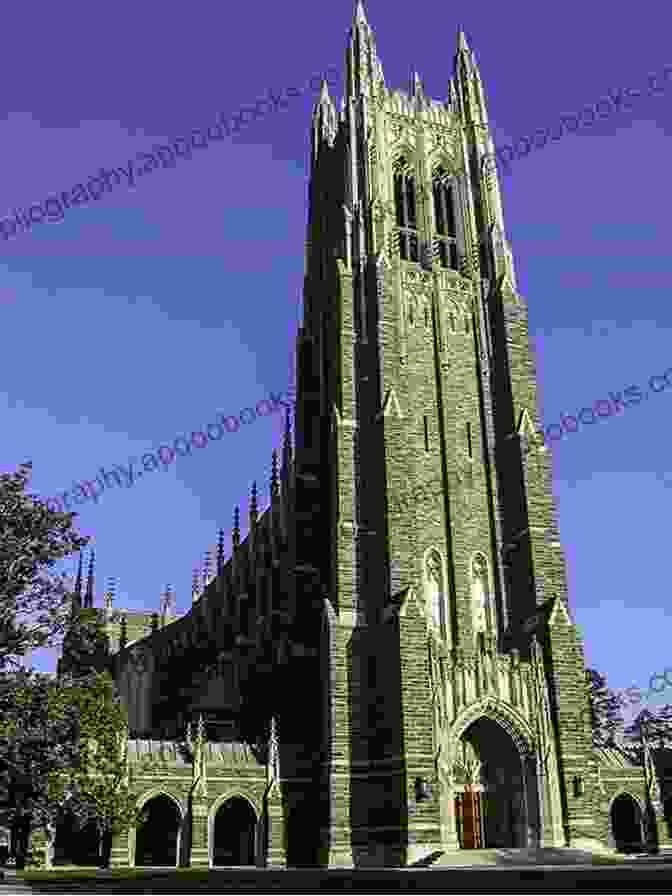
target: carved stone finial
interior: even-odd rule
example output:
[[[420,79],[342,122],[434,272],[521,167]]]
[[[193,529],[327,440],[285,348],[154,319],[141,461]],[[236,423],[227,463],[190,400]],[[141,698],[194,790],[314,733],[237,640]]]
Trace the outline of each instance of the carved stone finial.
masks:
[[[108,620],[112,617],[115,593],[116,589],[116,582],[113,577],[109,577],[108,582],[108,587],[105,596],[105,615]]]
[[[206,551],[204,556],[203,571],[202,585],[202,589],[204,592],[212,577],[211,572],[211,555],[210,551]]]
[[[87,580],[87,588],[84,603],[85,608],[93,608],[94,592],[94,578],[95,556],[95,552],[92,548],[90,556]]]
[[[240,511],[238,506],[236,506],[234,512],[234,522],[232,534],[232,543],[235,550],[240,546]]]
[[[434,552],[433,552],[428,555],[426,563],[426,568],[428,577],[434,580],[437,585],[440,585],[441,581],[441,564],[439,559]]]
[[[271,500],[276,499],[279,495],[278,463],[278,457],[277,450],[274,449],[272,453],[272,462],[271,469],[270,488]]]
[[[217,571],[218,577],[222,575],[224,568],[224,530],[220,528],[219,533],[217,556]]]
[[[252,529],[256,525],[258,517],[257,494],[257,485],[255,480],[252,485],[250,507],[249,515],[250,517],[250,528]]]

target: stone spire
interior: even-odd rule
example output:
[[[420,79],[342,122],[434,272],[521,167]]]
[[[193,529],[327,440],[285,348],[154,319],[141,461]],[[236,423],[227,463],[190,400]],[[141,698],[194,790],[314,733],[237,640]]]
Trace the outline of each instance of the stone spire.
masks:
[[[292,447],[291,432],[290,411],[288,407],[286,411],[285,430],[283,444],[283,452],[282,461],[281,478],[284,484],[285,479],[289,480],[292,462]]]
[[[369,25],[366,16],[362,0],[356,0],[353,18],[354,24],[365,25],[368,29]]]
[[[224,530],[220,528],[219,532],[217,552],[217,575],[220,576],[223,574],[225,561],[224,552]]]
[[[110,620],[113,614],[113,607],[116,588],[116,581],[114,577],[109,577],[107,590],[105,594],[105,616],[108,621]]]
[[[206,550],[204,557],[202,583],[202,591],[204,592],[212,578],[212,560],[210,551]]]
[[[458,105],[464,124],[480,124],[483,118],[484,109],[482,107],[483,103],[482,90],[479,90],[480,76],[474,55],[467,42],[464,32],[460,28],[458,32],[457,45],[457,51],[454,57],[454,80]]]
[[[460,27],[458,30],[458,52],[470,53],[471,51],[466,38],[465,32]]]
[[[364,95],[370,98],[376,85],[384,80],[383,69],[377,54],[373,33],[367,20],[362,1],[358,0],[355,6],[348,47],[346,51],[346,87],[345,92],[348,99]]]
[[[176,614],[175,597],[170,584],[168,584],[161,601],[161,625],[164,626],[170,623],[174,618]]]
[[[192,583],[192,603],[195,603],[199,599],[201,591],[201,571],[197,565],[193,570]]]
[[[335,138],[338,126],[338,117],[335,105],[330,95],[327,81],[323,79],[321,83],[320,94],[313,111],[313,128],[312,159],[314,163],[318,156],[323,141],[332,146]]]
[[[94,592],[94,578],[95,556],[95,552],[92,548],[89,563],[87,582],[87,588],[84,603],[84,608],[93,608]]]
[[[272,455],[272,459],[270,483],[270,489],[271,503],[277,500],[279,496],[278,462],[278,457],[277,450],[273,448]]]
[[[234,550],[240,547],[240,510],[238,506],[236,506],[234,512],[234,521],[232,535],[232,542]]]
[[[252,531],[256,525],[258,520],[257,490],[257,485],[255,480],[252,485],[250,505],[249,515],[250,523],[250,531]]]
[[[73,611],[82,608],[82,591],[83,569],[83,555],[81,551],[79,553],[78,570],[73,595],[72,607]]]

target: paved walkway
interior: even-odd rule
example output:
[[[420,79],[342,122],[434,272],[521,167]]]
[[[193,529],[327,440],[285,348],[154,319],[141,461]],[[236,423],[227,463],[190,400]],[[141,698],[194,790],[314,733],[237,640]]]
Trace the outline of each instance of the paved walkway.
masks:
[[[567,848],[537,850],[472,850],[433,856],[410,867],[399,869],[288,869],[226,868],[196,871],[146,868],[133,878],[116,878],[108,871],[91,869],[91,877],[67,877],[55,870],[53,880],[48,877],[28,882],[16,877],[15,868],[5,869],[0,885],[0,895],[35,893],[151,893],[239,892],[244,891],[302,893],[327,892],[390,892],[404,890],[429,893],[466,892],[511,892],[526,893],[587,891],[608,892],[672,892],[672,851],[668,850],[657,856],[623,856],[593,853]]]
[[[634,857],[615,853],[605,849],[602,853],[565,847],[553,848],[541,848],[459,850],[446,852],[428,867],[502,866],[537,865],[549,866],[611,864],[626,861]]]
[[[156,873],[148,872],[134,879],[103,878],[38,881],[0,886],[0,893],[83,893],[163,893],[284,892],[290,894],[326,892],[390,893],[404,891],[419,893],[515,893],[524,894],[588,892],[629,893],[671,893],[672,889],[672,865],[643,862],[608,865],[539,867],[488,866],[453,868],[448,867],[380,870],[368,869],[329,871],[311,870],[264,871],[257,869],[224,869],[191,876],[172,872]]]

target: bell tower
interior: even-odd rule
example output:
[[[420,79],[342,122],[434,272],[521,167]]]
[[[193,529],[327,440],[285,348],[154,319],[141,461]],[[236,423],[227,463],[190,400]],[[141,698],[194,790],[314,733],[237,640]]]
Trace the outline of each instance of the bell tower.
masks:
[[[357,0],[346,53],[345,95],[338,108],[324,81],[313,113],[303,322],[297,341],[296,495],[297,607],[313,602],[299,580],[309,569],[329,601],[326,643],[331,665],[325,724],[330,800],[322,841],[331,861],[350,862],[396,827],[407,859],[419,849],[459,844],[452,779],[460,719],[484,706],[507,722],[524,757],[516,806],[530,807],[513,840],[558,845],[590,827],[588,803],[571,801],[568,782],[590,764],[589,733],[574,729],[583,671],[582,645],[567,612],[566,583],[547,450],[540,439],[535,367],[529,344],[526,302],[518,292],[511,248],[506,237],[499,185],[483,85],[475,55],[460,30],[445,102],[431,99],[414,71],[407,93],[388,87],[363,5]],[[538,707],[551,707],[553,736],[546,717],[545,773],[534,769]],[[560,618],[575,649],[561,657]],[[547,695],[533,700],[541,661]]]

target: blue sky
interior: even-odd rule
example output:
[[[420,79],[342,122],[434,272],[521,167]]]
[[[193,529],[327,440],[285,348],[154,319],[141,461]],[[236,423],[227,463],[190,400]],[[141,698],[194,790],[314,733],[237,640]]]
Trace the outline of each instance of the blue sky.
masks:
[[[35,491],[46,497],[188,433],[287,387],[302,288],[312,92],[307,82],[330,67],[342,71],[352,3],[271,5],[116,3],[105,12],[79,0],[57,7],[26,0],[2,10],[2,217],[60,192],[194,127],[206,126],[273,92],[304,88],[302,96],[187,160],[69,211],[60,223],[45,223],[0,244],[0,384],[1,470],[33,459]],[[530,319],[545,425],[635,383],[646,391],[648,378],[672,367],[669,245],[671,84],[665,92],[528,154],[502,180],[505,221]],[[670,664],[670,598],[662,558],[667,557],[672,471],[669,442],[672,389],[553,443],[554,485],[569,576],[571,606],[585,636],[588,662],[607,674],[611,687],[648,686],[649,677]],[[429,0],[418,17],[405,7],[373,0],[366,5],[389,86],[406,88],[415,67],[431,97],[445,99],[459,24],[478,53],[496,145],[531,133],[608,96],[610,88],[647,86],[647,76],[671,63],[668,14],[660,4],[641,3],[635,18],[570,0],[561,6],[446,4]],[[229,538],[234,505],[240,502],[245,521],[252,479],[267,497],[271,449],[279,444],[282,422],[280,416],[264,418],[127,489],[117,488],[80,507],[78,528],[96,539],[99,591],[109,575],[117,576],[119,606],[156,609],[166,582],[174,585],[179,609],[189,609],[192,571],[223,525]],[[53,669],[53,658],[39,658],[40,668]]]

